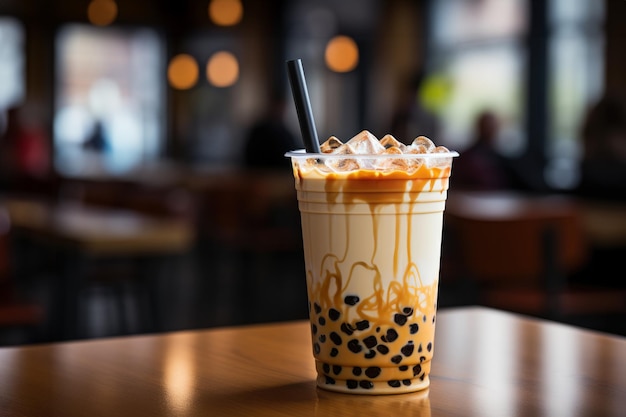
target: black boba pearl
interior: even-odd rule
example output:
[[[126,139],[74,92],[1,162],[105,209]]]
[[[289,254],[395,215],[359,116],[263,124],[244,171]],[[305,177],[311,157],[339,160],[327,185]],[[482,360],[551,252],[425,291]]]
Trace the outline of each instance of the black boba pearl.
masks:
[[[341,314],[339,311],[333,308],[331,308],[328,313],[329,318],[334,321],[338,320]]]
[[[317,342],[313,344],[313,350],[315,354],[319,354],[321,350],[320,346]]]
[[[335,345],[340,345],[342,344],[342,340],[341,336],[337,333],[333,331],[334,332],[331,332],[329,337]]]
[[[353,306],[357,304],[360,300],[361,299],[357,296],[353,295],[349,295],[344,298],[344,300],[345,304]]]
[[[359,386],[364,389],[372,389],[373,387],[373,382],[365,380],[361,380],[359,383]]]
[[[339,365],[333,365],[332,370],[333,368],[333,372],[335,375],[339,375],[341,373],[342,369],[343,368]]]
[[[349,389],[356,389],[358,386],[358,381],[356,380],[351,380],[351,379],[346,381],[346,384]]]
[[[362,369],[359,367],[354,367],[352,371],[353,375],[356,376],[360,376],[362,373]]]
[[[391,360],[393,363],[398,364],[402,361],[402,356],[400,355],[396,355],[392,357]]]
[[[402,379],[402,384],[406,386],[410,386],[411,384],[411,380],[409,379],[404,379],[403,381]]]
[[[406,316],[402,314],[396,313],[394,316],[394,322],[399,325],[402,326],[407,323],[407,318]]]
[[[421,365],[419,364],[418,364],[413,367],[413,374],[414,376],[418,376],[422,371]]]
[[[324,334],[322,334],[320,335],[318,340],[322,343],[324,343],[326,340],[326,335]]]
[[[413,308],[409,307],[404,307],[402,311],[406,316],[409,316],[413,314]]]
[[[351,339],[347,344],[348,347],[350,351],[351,351],[354,353],[358,353],[362,351],[362,347],[357,339]]]
[[[424,362],[426,359],[426,357],[424,356],[420,356],[420,363]]]
[[[332,378],[328,376],[326,376],[325,379],[326,384],[333,385],[335,384],[335,380]]]
[[[407,356],[407,357],[412,355],[414,351],[415,346],[414,345],[412,342],[409,342],[401,348],[401,351],[403,355]]]
[[[314,310],[318,315],[321,311],[321,307],[316,303],[314,303]]]
[[[418,348],[418,352],[421,353],[423,351],[422,344],[420,343]]]
[[[355,324],[356,329],[359,330],[364,330],[368,329],[370,325],[369,321],[365,320],[363,320],[356,323]]]
[[[330,356],[332,357],[336,357],[338,354],[339,353],[337,349],[336,348],[332,348],[330,352]]]
[[[372,335],[373,336],[369,336],[364,339],[363,340],[364,345],[369,348],[372,348],[377,345],[377,341],[376,337]]]
[[[416,323],[411,323],[409,327],[410,334],[416,334],[419,330],[419,325]]]
[[[397,388],[400,387],[401,384],[399,380],[390,380],[389,382],[388,380],[388,385],[393,388]]]
[[[398,368],[401,371],[407,371],[408,369],[408,365],[403,365]]]
[[[376,355],[376,351],[372,350],[371,350],[363,356],[367,359],[371,359],[375,357]]]
[[[391,342],[395,341],[398,337],[398,334],[395,329],[389,329],[386,333],[385,338],[387,342]]]
[[[378,345],[376,348],[378,352],[384,355],[388,353],[389,353],[389,348],[385,345]]]
[[[325,326],[326,321],[327,320],[323,317],[321,315],[318,319],[318,323],[323,326],[324,324]]]
[[[427,345],[427,351],[430,352],[431,352],[432,348],[432,342],[429,342]]]
[[[368,367],[365,371],[365,375],[370,378],[373,379],[379,376],[381,372],[381,368],[379,367]]]
[[[353,334],[353,330],[349,324],[347,323],[342,323],[341,328],[342,332],[343,332],[349,336]]]
[[[432,321],[432,323],[435,323],[435,316],[433,316]]]
[[[316,324],[311,324],[311,331],[314,336],[317,333],[318,329]]]
[[[427,317],[425,314],[423,317],[423,322],[426,322],[427,321]]]
[[[324,374],[325,372],[326,374],[330,372],[330,365],[325,363],[324,363],[322,367],[323,367]]]

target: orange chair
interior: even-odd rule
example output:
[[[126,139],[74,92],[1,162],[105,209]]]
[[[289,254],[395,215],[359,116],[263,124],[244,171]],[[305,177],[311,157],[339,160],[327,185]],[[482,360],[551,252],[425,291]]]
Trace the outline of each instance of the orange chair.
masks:
[[[544,317],[557,319],[575,315],[626,312],[626,296],[624,292],[592,287],[577,287],[571,284],[570,279],[573,275],[580,272],[587,262],[588,249],[578,208],[573,201],[556,196],[528,196],[506,193],[451,193],[445,212],[446,226],[450,241],[445,241],[455,250],[454,259],[477,291],[477,303],[496,308]]]

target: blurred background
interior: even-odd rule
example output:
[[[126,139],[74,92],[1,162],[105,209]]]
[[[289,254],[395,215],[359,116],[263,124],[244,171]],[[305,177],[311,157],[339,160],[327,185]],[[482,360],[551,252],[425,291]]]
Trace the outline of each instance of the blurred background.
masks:
[[[486,296],[493,288],[518,295],[514,301],[498,294],[497,307],[551,318],[612,333],[626,334],[626,277],[620,262],[626,250],[626,55],[622,54],[626,35],[626,2],[619,0],[353,0],[335,1],[157,0],[0,0],[0,343],[13,344],[306,318],[307,311],[298,213],[290,165],[282,153],[302,145],[284,62],[302,58],[320,139],[334,135],[345,141],[365,128],[380,138],[388,132],[407,144],[420,134],[461,153],[453,173],[442,255],[441,308],[467,304],[493,305]],[[464,236],[467,220],[496,223],[496,232],[515,222],[518,232],[492,237],[525,265],[538,264],[524,279],[504,277],[488,280],[466,265],[480,243]],[[524,249],[518,230],[531,230],[538,223],[536,234]],[[574,298],[558,297],[576,288]],[[500,255],[487,252],[483,263]],[[577,250],[566,243],[581,242]]]

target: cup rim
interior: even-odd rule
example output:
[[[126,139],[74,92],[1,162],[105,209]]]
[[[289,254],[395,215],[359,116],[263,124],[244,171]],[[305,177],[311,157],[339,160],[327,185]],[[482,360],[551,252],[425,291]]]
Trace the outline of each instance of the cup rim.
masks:
[[[285,157],[300,159],[316,158],[317,159],[367,159],[378,158],[401,159],[434,159],[458,157],[459,153],[455,151],[442,152],[438,153],[426,153],[404,154],[348,154],[316,153],[307,153],[305,149],[299,149],[297,150],[289,151],[284,154]]]

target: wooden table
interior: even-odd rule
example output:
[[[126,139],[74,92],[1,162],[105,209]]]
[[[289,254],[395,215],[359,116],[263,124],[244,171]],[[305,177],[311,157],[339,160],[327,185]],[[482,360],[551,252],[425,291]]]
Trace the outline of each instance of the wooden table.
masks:
[[[7,417],[54,416],[266,416],[526,416],[626,416],[626,339],[483,308],[461,308],[441,311],[438,317],[434,360],[429,390],[420,393],[384,396],[365,396],[331,393],[316,388],[308,322],[302,321],[62,343],[0,349],[0,415]]]
[[[154,271],[161,269],[174,257],[184,253],[191,247],[193,236],[190,223],[181,220],[152,217],[126,210],[81,205],[73,203],[54,203],[29,199],[3,198],[0,202],[8,210],[14,235],[22,242],[26,242],[30,248],[34,245],[58,256],[60,268],[55,272],[59,279],[55,286],[54,306],[51,316],[52,338],[67,340],[81,337],[79,319],[81,315],[79,298],[81,289],[85,284],[88,264],[95,259],[118,259],[139,260],[142,266],[141,276],[150,291],[151,282],[155,280]],[[17,266],[26,263],[28,269],[41,259],[21,261]]]

